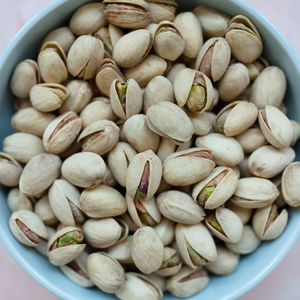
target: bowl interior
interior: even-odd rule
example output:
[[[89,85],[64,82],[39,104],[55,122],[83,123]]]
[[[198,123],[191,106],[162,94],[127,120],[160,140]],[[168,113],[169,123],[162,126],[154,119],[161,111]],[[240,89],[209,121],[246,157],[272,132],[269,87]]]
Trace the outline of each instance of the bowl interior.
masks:
[[[66,23],[73,11],[89,0],[57,0],[52,3],[29,22],[18,34],[3,53],[0,62],[0,74],[1,78],[0,93],[0,143],[12,131],[10,120],[13,110],[14,97],[9,90],[9,81],[13,70],[17,63],[26,58],[36,58],[37,50],[45,34],[52,29]],[[272,242],[266,242],[253,254],[243,257],[236,271],[227,277],[212,277],[210,284],[199,294],[189,299],[197,299],[235,299],[250,289],[259,282],[280,262],[296,241],[300,232],[300,209],[289,210],[290,219],[284,233],[276,240]],[[297,98],[300,93],[300,73],[298,57],[278,31],[262,16],[251,7],[242,1],[234,0],[221,1],[217,0],[178,0],[181,10],[191,9],[197,5],[202,4],[219,9],[231,15],[243,14],[249,17],[256,26],[261,35],[264,42],[264,55],[272,64],[280,66],[286,73],[288,84],[286,99],[290,118],[300,121],[300,103]],[[114,299],[114,296],[105,294],[95,289],[85,289],[78,286],[67,278],[55,267],[50,264],[47,259],[32,249],[23,246],[15,240],[8,228],[8,219],[11,213],[6,203],[6,189],[0,187],[0,209],[1,213],[0,224],[0,238],[10,253],[23,268],[35,279],[55,294],[64,299]],[[298,160],[300,156],[300,147],[299,142],[296,148]],[[163,299],[176,299],[168,294]]]

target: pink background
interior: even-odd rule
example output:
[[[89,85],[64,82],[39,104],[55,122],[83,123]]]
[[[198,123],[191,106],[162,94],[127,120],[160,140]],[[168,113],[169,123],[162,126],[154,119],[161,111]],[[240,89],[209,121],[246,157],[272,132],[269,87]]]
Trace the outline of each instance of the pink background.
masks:
[[[240,298],[240,300],[267,299],[277,300],[288,299],[299,299],[300,287],[300,240],[288,255],[276,269],[262,282],[248,293]],[[15,262],[0,242],[0,300],[17,300],[22,299],[41,300],[55,300],[59,299],[36,282]],[[300,22],[300,0],[246,0],[254,7],[263,14],[281,31],[300,56],[300,40],[299,36]],[[1,13],[0,26],[0,53],[5,47],[21,27],[33,16],[48,4],[51,0],[0,0],[0,9]]]

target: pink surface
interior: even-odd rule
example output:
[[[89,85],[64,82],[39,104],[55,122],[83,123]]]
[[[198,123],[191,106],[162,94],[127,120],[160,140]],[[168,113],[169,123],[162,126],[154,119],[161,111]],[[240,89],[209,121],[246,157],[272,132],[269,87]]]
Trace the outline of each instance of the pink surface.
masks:
[[[240,298],[240,300],[267,299],[277,300],[288,299],[299,299],[300,288],[299,279],[300,261],[299,257],[300,249],[300,240],[288,255],[276,269],[263,281],[256,287],[248,293]],[[22,299],[41,300],[55,300],[59,299],[34,281],[12,258],[2,244],[0,244],[0,300],[17,300]],[[278,28],[291,44],[300,56],[300,41],[298,28],[300,28],[300,0],[264,0],[246,0],[254,7],[263,14]],[[0,9],[1,13],[0,26],[0,53],[5,47],[21,27],[33,16],[50,2],[50,0],[0,0]]]

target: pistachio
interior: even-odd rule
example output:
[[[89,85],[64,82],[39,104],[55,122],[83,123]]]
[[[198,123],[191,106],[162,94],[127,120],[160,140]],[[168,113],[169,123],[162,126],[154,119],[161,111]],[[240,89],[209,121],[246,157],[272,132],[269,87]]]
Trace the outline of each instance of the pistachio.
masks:
[[[252,63],[246,64],[246,66],[248,69],[250,80],[255,80],[265,67],[268,67],[269,65],[268,61],[264,58],[263,57],[259,57],[257,60]]]
[[[166,218],[162,218],[161,222],[154,227],[155,230],[158,235],[165,246],[171,244],[174,239],[175,233],[175,226],[173,222]]]
[[[32,211],[35,203],[35,199],[34,197],[30,197],[20,192],[21,191],[17,188],[11,188],[9,192],[7,198],[7,202],[8,206],[12,212],[20,210],[30,210]]]
[[[150,15],[153,22],[158,23],[164,20],[170,21],[174,21],[177,6],[177,2],[174,0],[145,0],[148,2]]]
[[[30,100],[26,98],[27,99],[16,99],[15,101],[14,108],[16,112],[17,112],[23,109],[30,107],[32,107]]]
[[[48,257],[47,251],[47,247],[48,241],[55,233],[57,231],[51,227],[47,226],[46,229],[48,234],[47,239],[47,240],[41,240],[37,246],[36,245],[35,250],[41,254],[46,257]]]
[[[250,170],[249,167],[249,157],[245,157],[244,159],[238,166],[239,172],[240,170],[241,177],[253,177],[253,175]]]
[[[59,222],[51,207],[49,202],[48,195],[46,195],[41,198],[41,199],[37,201],[34,207],[34,211],[41,219],[44,223],[46,225],[50,225],[48,226],[54,225]]]
[[[248,223],[252,216],[252,211],[254,210],[247,208],[245,208],[237,206],[230,201],[229,200],[226,204],[226,207],[232,211],[239,216],[241,220],[244,225]]]
[[[133,261],[131,255],[132,239],[134,238],[130,235],[126,237],[126,238],[119,242],[113,245],[107,249],[107,253],[121,263],[133,263]]]
[[[160,158],[162,162],[170,155],[175,152],[176,148],[176,145],[170,140],[165,138],[161,138],[159,146],[157,150],[157,154],[159,158]],[[169,184],[165,182],[166,181],[163,181],[167,184]]]
[[[179,255],[177,254],[175,249],[168,247],[167,246],[164,250],[163,261],[161,267],[155,273],[160,276],[165,277],[171,276],[174,275],[179,272],[182,266]]]
[[[293,128],[293,134],[294,132],[292,143],[291,142],[290,146],[295,146],[295,145],[297,142],[300,136],[300,125],[297,121],[291,120],[290,120],[292,124]]]
[[[185,64],[181,63],[178,63],[174,64],[168,72],[167,79],[172,83],[174,83],[175,77],[176,79],[177,73],[178,73],[182,70],[187,68]]]

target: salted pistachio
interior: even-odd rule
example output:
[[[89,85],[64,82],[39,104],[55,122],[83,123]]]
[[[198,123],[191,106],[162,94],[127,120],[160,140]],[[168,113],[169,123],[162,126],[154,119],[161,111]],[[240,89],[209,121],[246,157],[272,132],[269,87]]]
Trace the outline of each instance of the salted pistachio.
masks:
[[[249,169],[253,175],[260,177],[267,178],[271,178],[279,174],[294,160],[296,155],[294,149],[289,147],[287,148],[277,149],[272,146],[264,146],[259,148],[255,151],[249,156],[248,165],[249,163]]]
[[[140,228],[134,233],[132,243],[132,258],[137,268],[142,272],[146,274],[149,274],[153,272],[158,270],[163,262],[164,248],[163,244],[156,232],[153,228],[148,226],[145,226]]]
[[[177,245],[181,256],[186,265],[194,269],[198,267],[206,264],[211,261],[215,261],[217,258],[216,246],[212,237],[208,230],[202,222],[198,224],[192,225],[177,224],[175,229],[175,233]]]
[[[44,43],[42,47],[38,56],[38,63],[41,76],[44,82],[49,83],[61,83],[67,80],[68,76],[68,71],[66,65],[66,56],[64,51],[58,43],[54,41],[50,41],[45,43]]]
[[[105,185],[107,185],[111,187],[115,187],[117,184],[117,182],[109,166],[106,163],[106,171],[103,183]]]
[[[230,19],[230,17],[226,14],[218,10],[216,10],[212,8],[200,5],[199,5],[194,8],[193,12],[196,16],[200,22],[203,32],[204,37],[208,38],[215,37],[222,37],[225,35]]]
[[[102,219],[90,219],[86,221],[83,225],[83,232],[86,240],[88,244],[97,249],[101,249],[109,247],[113,245],[126,239],[129,230],[128,227],[124,221],[120,219],[108,218]]]
[[[255,80],[265,67],[268,67],[269,65],[268,61],[264,58],[263,57],[259,57],[258,59],[251,63],[246,64],[246,66],[248,69],[250,80]]]
[[[104,15],[104,3],[92,2],[94,3],[90,3],[80,6],[71,17],[69,25],[71,30],[77,35],[92,34],[100,28],[106,25],[106,21]]]
[[[116,293],[116,298],[123,300],[130,300],[134,298],[136,300],[146,300],[144,299],[158,300],[162,299],[163,295],[162,291],[159,286],[147,277],[139,273],[129,272],[125,274],[125,281],[123,285]]]
[[[113,112],[120,118],[125,120],[134,115],[139,113],[142,109],[143,101],[142,91],[137,82],[133,79],[129,79],[127,82],[116,79],[112,83],[110,89],[110,101]]]
[[[48,113],[39,112],[39,111],[32,107],[29,107],[21,109],[12,116],[11,123],[12,125],[15,130],[23,132],[32,134],[37,136],[42,137],[44,131],[50,123],[50,122],[54,120],[55,116],[54,114]]]
[[[262,40],[257,30],[251,21],[246,17],[242,15],[237,15],[231,19],[226,32],[225,37],[231,48],[232,54],[240,61],[244,63],[249,63],[253,62],[261,55],[263,48]]]
[[[25,98],[27,99],[21,99],[19,98],[15,100],[14,105],[14,110],[17,112],[23,109],[30,107],[32,107],[30,100],[31,99]]]
[[[127,212],[120,216],[120,217],[127,225],[129,229],[130,232],[133,233],[138,229],[138,227],[134,222],[130,216],[128,212]]]
[[[40,82],[40,74],[38,65],[35,60],[27,59],[23,61],[22,61],[15,67],[10,83],[10,88],[13,94],[19,98],[24,99],[28,98],[29,96],[30,91],[32,87]]]
[[[126,80],[124,76],[121,72],[117,64],[112,60],[108,58],[106,58],[102,60],[102,61],[98,66],[95,81],[97,86],[100,92],[109,98],[110,94],[111,84],[112,84],[114,80],[124,81]]]
[[[117,144],[119,137],[119,128],[114,122],[107,120],[100,120],[92,123],[83,130],[79,136],[77,142],[82,145],[82,151],[87,152],[94,152],[100,155],[107,153]]]
[[[238,166],[239,172],[240,170],[241,177],[253,177],[253,175],[250,171],[249,166],[248,160],[249,162],[249,157],[245,157],[244,159]]]
[[[60,266],[61,271],[71,280],[80,286],[81,286],[86,288],[91,287],[94,285],[89,276],[87,270],[87,263],[88,253],[84,250],[77,258],[65,265]]]
[[[101,184],[93,189],[85,189],[81,194],[80,198],[80,202],[83,212],[88,216],[92,218],[101,218],[108,217],[117,216],[121,215],[126,212],[126,203],[125,199],[118,190],[106,185]]]
[[[170,140],[166,138],[161,138],[159,146],[156,153],[158,154],[156,155],[160,158],[162,162],[170,155],[176,151],[176,145]],[[169,183],[166,183],[164,180],[165,184],[167,184]]]
[[[249,73],[248,75],[248,70],[244,64],[240,63],[234,63],[230,64],[223,76],[218,83],[218,91],[221,99],[226,102],[229,102],[234,100],[244,92],[248,86],[250,82]]]
[[[63,114],[58,117],[51,122],[47,127],[44,132],[43,137],[43,144],[46,151],[57,154],[64,152],[76,139],[81,129],[81,120],[75,112],[70,111]]]
[[[50,225],[48,226],[54,225],[59,222],[51,207],[49,202],[48,195],[46,195],[36,202],[34,207],[34,211],[41,219],[44,223],[46,225]]]
[[[196,147],[205,147],[213,152],[214,160],[217,165],[224,165],[229,167],[233,167],[239,164],[244,158],[244,154],[242,148],[238,142],[234,138],[225,136],[221,134],[217,133],[209,133],[208,135],[196,138]],[[226,145],[226,147],[223,146]]]
[[[213,152],[207,148],[201,147],[196,148],[191,148],[187,150],[176,152],[170,155],[164,160],[163,165],[163,176],[166,182],[172,185],[177,186],[185,186],[193,184],[199,181],[207,176],[212,170],[215,166],[213,159]]]
[[[91,79],[95,76],[98,64],[101,62],[104,56],[104,47],[102,41],[96,38],[89,35],[80,35],[75,41],[69,51],[67,58],[67,65],[69,72],[72,76],[86,80]]]
[[[169,21],[161,21],[158,25],[154,34],[154,47],[155,51],[159,56],[163,58],[171,61],[175,61],[183,52],[185,47],[185,42],[181,33],[175,24]]]
[[[212,124],[210,120],[209,115],[207,112],[193,112],[186,110],[186,112],[188,116],[192,122],[194,129],[194,134],[197,135],[201,136],[206,135],[210,132],[212,128]]]
[[[176,100],[179,106],[182,108],[185,104],[189,110],[195,112],[202,112],[207,110],[211,106],[212,98],[213,88],[212,84],[210,80],[204,73],[188,68],[180,71],[177,75],[174,82],[174,92]]]
[[[237,206],[247,208],[260,208],[265,207],[271,204],[279,196],[279,192],[277,188],[270,180],[262,178],[254,177],[245,177],[247,178],[242,178],[238,180],[238,185],[234,195],[231,199],[232,203]]]
[[[160,194],[157,198],[157,204],[158,208],[164,217],[178,223],[183,224],[197,224],[201,222],[204,218],[205,214],[203,209],[198,204],[194,203],[192,197],[185,193],[179,191],[171,190]]]
[[[121,241],[113,245],[107,249],[107,253],[118,261],[123,264],[133,263],[133,261],[131,255],[132,239],[133,239],[132,235],[129,235]]]
[[[32,211],[36,201],[35,202],[35,198],[33,197],[28,196],[20,192],[21,191],[17,188],[13,188],[8,192],[7,201],[8,206],[12,212],[20,210],[30,210]]]
[[[182,70],[187,68],[187,66],[185,64],[181,63],[175,63],[177,64],[173,64],[173,65],[167,73],[167,79],[173,84],[178,72],[180,72]]]
[[[293,126],[287,116],[282,113],[279,109],[274,106],[266,105],[264,108],[259,110],[258,121],[263,134],[268,142],[277,148],[283,148],[288,147],[292,143],[294,136]]]
[[[230,61],[231,51],[229,46],[226,40],[220,36],[216,38],[212,38],[206,41],[205,44],[201,48],[198,54],[195,64],[195,69],[196,69],[202,72],[215,82],[219,80],[224,74],[228,66]]]
[[[157,23],[158,23],[165,20],[169,21],[173,21],[174,20],[177,7],[177,2],[174,0],[145,0],[148,2],[150,15],[152,22]]]
[[[232,211],[237,215],[239,216],[241,220],[244,225],[248,223],[250,220],[252,216],[253,209],[246,208],[237,206],[230,201],[229,200],[226,204],[226,207]]]
[[[47,248],[48,240],[55,234],[56,230],[53,228],[49,226],[46,226],[46,229],[48,234],[47,239],[43,240],[42,239],[39,243],[34,249],[39,253],[46,257],[48,257],[47,254]]]
[[[223,241],[226,242],[235,243],[239,242],[242,236],[243,228],[243,224],[239,216],[229,209],[224,207],[219,207],[213,212],[207,215],[205,219],[206,226],[211,232],[213,234]]]
[[[223,204],[233,195],[237,187],[238,179],[236,175],[232,169],[228,167],[217,167],[204,179],[194,186],[192,193],[192,196],[195,202],[197,202],[206,209],[214,209],[221,206]]]
[[[167,61],[158,56],[151,54],[150,54],[140,63],[136,66],[132,68],[126,69],[124,75],[125,73],[126,78],[130,78],[135,79],[142,89],[143,88],[152,80],[150,79],[154,78],[156,76],[163,75],[167,69]]]
[[[255,127],[250,128],[235,137],[236,139],[240,144],[245,154],[247,153],[251,153],[258,149],[259,148],[268,144],[268,143],[261,131],[260,128],[255,126]]]
[[[26,163],[32,158],[36,155],[43,153],[44,151],[42,140],[38,137],[34,135],[26,133],[18,132],[10,135],[6,137],[3,141],[3,151],[8,154],[15,158],[15,159],[21,163]]]
[[[292,143],[289,145],[292,147],[296,144],[300,136],[300,125],[297,121],[293,120],[290,120],[291,124],[292,122],[293,130],[293,134],[294,132]]]
[[[164,250],[163,260],[162,264],[159,269],[154,273],[160,276],[165,277],[172,276],[179,272],[182,266],[181,262],[180,257],[175,249],[169,247],[165,247]]]
[[[171,244],[174,239],[175,233],[175,225],[173,222],[166,218],[162,218],[161,222],[154,227],[155,230],[158,235],[165,246]]]
[[[190,120],[183,110],[173,103],[164,101],[156,104],[150,107],[147,112],[147,123],[150,129],[162,137],[169,139],[174,143],[178,145],[181,145],[191,139],[194,130],[192,122]],[[177,125],[180,124],[180,126]]]
[[[113,50],[113,60],[120,66],[124,68],[132,68],[136,66],[140,63],[146,58],[152,47],[153,43],[153,38],[151,32],[147,30],[143,29],[132,31],[127,34],[123,35],[117,42]]]
[[[59,27],[49,32],[44,39],[42,43],[43,44],[50,41],[54,41],[58,43],[65,53],[67,54],[72,45],[75,40],[75,37],[70,28],[66,26],[62,26],[64,27]]]
[[[261,242],[260,240],[255,233],[253,229],[250,225],[245,225],[243,229],[242,237],[238,243],[226,243],[227,248],[228,248],[232,251],[237,254],[245,255],[251,253],[257,249]]]
[[[234,101],[223,108],[218,114],[216,118],[215,126],[215,130],[228,136],[235,136],[245,131],[254,124],[257,119],[258,114],[258,110],[256,106],[252,103],[247,101]]]
[[[46,227],[38,215],[37,215],[31,211],[27,210],[20,210],[12,213],[9,220],[9,226],[12,233],[17,240],[21,243],[27,246],[31,247],[35,247],[43,240],[47,240],[47,231]]]
[[[286,203],[283,197],[281,190],[281,184],[282,174],[280,174],[275,177],[271,179],[272,181],[276,186],[279,190],[280,192],[280,194],[274,202],[273,204],[277,206],[280,210],[281,209],[285,206],[286,206]]]

